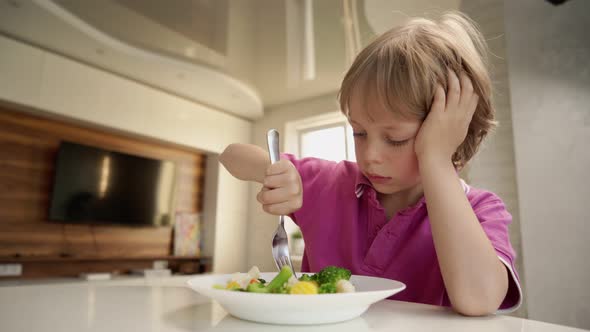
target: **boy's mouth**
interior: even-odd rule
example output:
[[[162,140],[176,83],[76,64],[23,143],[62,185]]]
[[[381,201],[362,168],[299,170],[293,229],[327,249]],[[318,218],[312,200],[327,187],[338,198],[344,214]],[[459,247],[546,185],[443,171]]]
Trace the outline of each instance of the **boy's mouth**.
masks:
[[[368,173],[367,174],[367,178],[373,183],[385,183],[391,180],[391,177],[384,177],[376,174]]]

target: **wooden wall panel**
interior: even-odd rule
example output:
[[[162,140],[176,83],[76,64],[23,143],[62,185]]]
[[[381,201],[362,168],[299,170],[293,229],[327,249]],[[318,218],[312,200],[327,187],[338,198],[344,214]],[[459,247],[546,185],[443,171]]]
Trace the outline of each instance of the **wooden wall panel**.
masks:
[[[31,258],[66,257],[81,259],[102,259],[101,264],[105,266],[104,259],[112,258],[165,257],[171,255],[172,242],[172,227],[130,227],[111,225],[79,225],[54,223],[47,220],[57,152],[61,141],[68,141],[140,156],[173,161],[177,166],[177,177],[176,210],[184,212],[201,212],[202,202],[205,155],[197,151],[167,143],[89,127],[65,121],[46,118],[14,110],[7,106],[0,104],[0,259],[27,258],[30,265]]]
[[[56,257],[65,254],[63,231],[63,226],[42,222],[43,218],[36,223],[14,223],[1,219],[0,222],[0,257],[10,257],[17,256],[21,257],[42,256],[49,256]]]

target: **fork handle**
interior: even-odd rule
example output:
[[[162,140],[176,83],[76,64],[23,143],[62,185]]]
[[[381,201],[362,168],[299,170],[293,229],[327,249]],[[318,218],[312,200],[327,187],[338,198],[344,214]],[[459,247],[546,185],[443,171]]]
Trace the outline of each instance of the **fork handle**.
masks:
[[[279,134],[277,130],[275,129],[270,129],[267,133],[267,141],[269,153],[271,164],[273,164],[277,162],[280,158],[279,153]]]
[[[284,215],[280,215],[279,218],[279,222],[280,226],[284,227]]]

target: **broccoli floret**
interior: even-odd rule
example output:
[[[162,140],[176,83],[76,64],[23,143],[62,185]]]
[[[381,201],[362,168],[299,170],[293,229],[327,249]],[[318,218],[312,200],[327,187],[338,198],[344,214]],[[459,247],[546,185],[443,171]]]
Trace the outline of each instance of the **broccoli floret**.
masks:
[[[260,293],[269,293],[269,291],[267,287],[264,284],[260,283],[252,283],[247,286],[247,292]]]
[[[269,283],[265,285],[262,283],[253,283],[249,285],[247,289],[249,292],[266,293],[285,293],[286,291],[284,286],[293,274],[293,273],[289,266],[283,266],[279,273]]]
[[[302,274],[300,278],[297,280],[302,281],[314,281],[313,278],[313,276],[310,276],[306,274]]]
[[[286,287],[281,287],[273,291],[273,293],[280,294],[287,294],[289,293],[289,289]]]
[[[318,292],[319,294],[323,294],[336,293],[337,291],[336,284],[334,283],[325,283],[319,286]]]
[[[351,276],[351,271],[347,269],[334,266],[328,266],[323,269],[316,274],[318,283],[320,284],[320,288],[324,284],[333,284],[335,288],[335,286],[338,281],[343,279],[345,280],[349,280]]]

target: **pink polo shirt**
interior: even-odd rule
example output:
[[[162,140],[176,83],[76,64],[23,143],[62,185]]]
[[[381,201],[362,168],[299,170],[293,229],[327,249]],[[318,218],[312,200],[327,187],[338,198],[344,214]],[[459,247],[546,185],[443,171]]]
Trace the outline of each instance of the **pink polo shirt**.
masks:
[[[361,173],[356,163],[345,161],[339,163],[313,158],[296,159],[292,154],[282,154],[282,158],[290,160],[300,173],[303,185],[303,206],[290,216],[300,228],[305,241],[305,250],[302,265],[303,272],[316,272],[328,265],[340,266],[351,270],[353,274],[381,277],[401,281],[408,287],[404,290],[390,299],[438,305],[450,306],[436,255],[424,196],[418,203],[399,212],[389,221],[377,199],[376,192],[368,180]],[[514,264],[515,253],[509,241],[508,227],[512,219],[500,198],[490,192],[470,187],[463,183],[466,194],[483,229],[490,240],[501,262],[505,264],[509,273],[509,290],[498,312],[509,312],[517,309],[522,301],[521,289]]]

